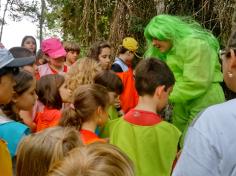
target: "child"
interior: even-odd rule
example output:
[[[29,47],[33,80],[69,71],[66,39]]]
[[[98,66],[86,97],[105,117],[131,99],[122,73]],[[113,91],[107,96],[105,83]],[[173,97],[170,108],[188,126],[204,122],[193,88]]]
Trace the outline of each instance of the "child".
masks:
[[[96,43],[90,48],[90,52],[88,53],[88,57],[93,59],[97,61],[98,61],[101,66],[103,70],[109,70],[111,66],[111,47],[109,43],[105,41],[100,41]]]
[[[36,92],[39,98],[38,98],[40,102],[44,105],[43,111],[41,112],[36,113],[35,121],[36,123],[36,131],[39,131],[49,127],[55,126],[58,124],[59,120],[61,117],[61,112],[60,110],[62,107],[63,102],[67,102],[68,97],[70,96],[70,92],[64,87],[64,83],[65,79],[62,75],[55,74],[53,75],[48,75],[41,77],[39,81],[37,83]]]
[[[32,129],[36,128],[35,127],[35,123],[31,122],[33,121],[31,119],[30,124],[25,118],[21,116],[20,112],[25,111],[25,112],[32,111],[34,105],[37,98],[37,96],[35,92],[36,85],[36,81],[32,74],[26,71],[20,71],[14,78],[16,82],[16,84],[14,88],[15,93],[10,103],[7,104],[1,107],[3,113],[9,118],[13,120],[18,121],[24,123]]]
[[[87,58],[82,58],[78,60],[72,65],[72,66],[66,76],[65,86],[72,91],[72,95],[78,86],[85,84],[91,84],[94,82],[94,78],[98,72],[99,72],[102,70],[100,66],[95,60]]]
[[[116,145],[128,155],[134,163],[137,171],[136,176],[142,176],[159,175],[166,176],[171,174],[172,165],[177,153],[177,149],[180,133],[178,129],[171,124],[162,120],[160,116],[156,113],[161,111],[166,105],[168,101],[168,97],[171,91],[175,81],[173,74],[165,63],[154,58],[150,58],[141,61],[138,65],[135,71],[136,88],[139,95],[139,101],[136,107],[132,109],[123,117],[110,122],[109,126],[110,136],[110,143]]]
[[[119,47],[118,52],[118,57],[117,57],[112,65],[112,70],[118,73],[116,74],[121,78],[123,85],[124,89],[120,97],[121,104],[122,110],[126,113],[132,108],[136,106],[138,101],[138,97],[137,92],[134,85],[134,79],[133,70],[131,66],[131,63],[135,55],[138,48],[138,44],[136,40],[135,39],[130,37],[125,37],[127,38],[124,38],[121,46]]]
[[[104,140],[99,138],[95,133],[97,126],[103,126],[107,120],[108,119],[107,110],[107,109],[109,105],[109,97],[106,88],[102,86],[95,84],[90,84],[86,85],[83,85],[79,86],[77,90],[75,91],[74,96],[73,106],[63,111],[62,119],[61,120],[59,124],[59,125],[67,127],[74,127],[80,131],[81,138],[84,143],[85,144],[89,144],[97,141],[104,142],[106,141]]]
[[[21,59],[16,60],[9,51],[3,48],[0,48],[0,105],[6,104],[10,102],[12,98],[14,92],[13,88],[15,84],[15,80],[13,78],[13,74],[17,74],[19,71],[19,67],[29,64],[29,60]],[[12,168],[11,157],[9,151],[7,147],[7,143],[1,139],[0,140],[0,174],[8,176],[12,176]],[[0,136],[3,132],[0,128]],[[0,124],[2,121],[2,117],[0,117]]]
[[[76,148],[72,150],[66,158],[60,162],[51,170],[49,172],[47,176],[86,176],[95,176],[93,175],[100,176],[134,176],[134,170],[132,161],[122,152],[116,147],[112,145],[108,144],[94,143],[95,144],[88,145],[80,148]]]
[[[123,89],[122,81],[121,80],[113,71],[109,70],[105,70],[101,72],[100,72],[95,76],[94,81],[95,84],[99,84],[107,88],[109,96],[110,102],[110,106],[108,111],[110,120],[118,118],[122,113],[120,111],[120,115],[118,111],[120,110],[119,95],[122,93]]]
[[[38,72],[37,79],[45,75],[52,74],[63,74],[67,72],[67,66],[65,65],[64,64],[66,53],[66,52],[59,39],[55,38],[48,38],[50,39],[43,40],[42,43],[42,50],[44,53],[48,58],[48,63],[38,66]]]
[[[23,139],[20,144],[18,149],[17,154],[16,176],[45,176],[49,169],[57,162],[61,160],[66,156],[68,152],[74,148],[82,146],[82,142],[78,139],[77,131],[72,128],[52,127],[41,132],[35,133],[28,136]]]
[[[9,51],[11,52],[14,57],[18,59],[21,58],[27,59],[33,61],[28,65],[26,65],[21,68],[21,69],[29,72],[35,77],[37,71],[37,67],[35,59],[35,55],[28,49],[23,47],[11,47]],[[19,113],[25,124],[31,128],[31,131],[34,131],[35,127],[35,124],[32,119],[32,109],[28,110],[30,111],[20,111],[20,113]]]
[[[65,65],[68,67],[69,67],[73,64],[75,63],[79,56],[80,52],[80,45],[79,47],[78,43],[74,42],[64,42],[63,45],[66,51],[67,52],[66,57]]]
[[[0,137],[6,141],[7,141],[9,150],[11,154],[12,157],[14,157],[16,153],[16,149],[19,142],[22,138],[24,135],[29,134],[30,131],[28,127],[18,122],[20,122],[24,121],[20,118],[19,112],[22,110],[30,110],[33,108],[36,98],[37,100],[37,96],[35,93],[36,81],[32,75],[28,72],[24,71],[20,71],[14,78],[17,84],[14,87],[14,89],[15,93],[10,103],[2,106],[1,109],[3,114],[1,114],[0,131],[1,129]],[[11,134],[14,133],[14,135]]]
[[[36,55],[37,47],[36,39],[32,36],[25,36],[22,40],[21,47],[27,48],[28,49],[35,55]]]

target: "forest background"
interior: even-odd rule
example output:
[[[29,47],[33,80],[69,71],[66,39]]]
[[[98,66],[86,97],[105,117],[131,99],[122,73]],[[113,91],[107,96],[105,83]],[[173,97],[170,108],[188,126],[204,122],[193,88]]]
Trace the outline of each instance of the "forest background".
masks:
[[[4,11],[8,12],[14,21],[19,21],[26,16],[31,18],[32,22],[36,23],[39,29],[38,36],[41,41],[49,33],[44,32],[46,27],[48,31],[54,31],[49,34],[58,33],[59,33],[63,40],[73,40],[78,42],[85,52],[91,44],[98,40],[108,40],[115,49],[121,42],[124,37],[131,36],[137,39],[140,45],[139,53],[143,54],[145,50],[145,41],[143,33],[145,27],[152,17],[159,14],[170,14],[184,16],[189,16],[197,21],[212,32],[219,40],[222,47],[226,45],[227,40],[230,34],[232,23],[232,17],[235,10],[235,0],[29,0],[8,0],[4,7]],[[1,28],[1,32],[4,26],[4,13],[0,20]],[[0,42],[1,40],[1,34],[0,32]]]

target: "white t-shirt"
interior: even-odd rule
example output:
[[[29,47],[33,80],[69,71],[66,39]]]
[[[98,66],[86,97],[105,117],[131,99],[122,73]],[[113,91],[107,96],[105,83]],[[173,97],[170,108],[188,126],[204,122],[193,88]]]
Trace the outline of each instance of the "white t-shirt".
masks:
[[[188,133],[186,137],[183,150],[181,155],[173,172],[172,176],[236,176],[236,99],[220,104],[212,106],[206,109],[206,110],[199,114],[199,116],[193,123],[189,128]]]

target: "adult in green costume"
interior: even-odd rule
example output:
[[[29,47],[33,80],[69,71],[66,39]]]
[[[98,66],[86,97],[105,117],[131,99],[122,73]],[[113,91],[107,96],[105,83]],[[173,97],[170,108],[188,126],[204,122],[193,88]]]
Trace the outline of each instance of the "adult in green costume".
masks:
[[[182,132],[186,130],[196,115],[198,113],[207,107],[211,105],[223,102],[225,100],[222,88],[221,88],[220,83],[223,79],[221,71],[221,66],[218,58],[219,44],[216,38],[211,33],[204,29],[196,22],[187,18],[183,18],[169,15],[159,15],[151,19],[145,30],[144,34],[147,41],[148,47],[146,54],[148,56],[153,56],[158,57],[165,61],[172,71],[173,71],[176,81],[173,91],[168,99],[173,105],[173,112],[172,119],[175,126],[179,128]]]

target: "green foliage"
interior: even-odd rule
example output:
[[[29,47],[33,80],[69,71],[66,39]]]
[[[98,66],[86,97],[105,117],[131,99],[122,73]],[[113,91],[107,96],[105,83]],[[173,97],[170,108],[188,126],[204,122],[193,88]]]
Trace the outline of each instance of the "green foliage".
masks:
[[[161,8],[158,3],[163,2],[165,6],[161,10],[162,12],[175,15],[188,16],[192,17],[215,34],[220,40],[222,45],[225,45],[227,39],[230,32],[231,24],[231,18],[233,11],[232,5],[235,0],[201,0],[203,1],[195,0],[146,0],[144,1],[136,0],[63,0],[48,0],[49,11],[46,15],[49,28],[58,27],[58,24],[62,29],[64,41],[72,39],[77,41],[86,48],[92,44],[95,40],[102,39],[109,40],[115,49],[121,42],[122,38],[128,36],[132,36],[136,38],[140,45],[140,53],[143,53],[145,49],[145,40],[143,34],[143,30],[151,18],[157,14],[157,8]]]

